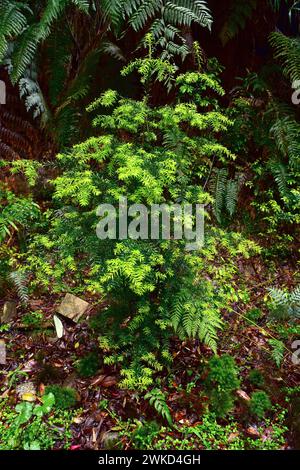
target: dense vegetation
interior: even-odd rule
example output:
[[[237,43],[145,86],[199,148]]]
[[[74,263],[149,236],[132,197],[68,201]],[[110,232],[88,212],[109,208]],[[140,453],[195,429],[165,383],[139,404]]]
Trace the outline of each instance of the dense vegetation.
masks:
[[[0,0],[0,78],[6,83],[6,104],[0,105],[0,307],[12,299],[18,304],[18,316],[0,325],[0,332],[7,350],[7,361],[0,369],[0,449],[122,448],[127,449],[265,449],[298,448],[300,443],[298,338],[300,333],[299,240],[300,204],[300,3],[288,0],[228,0],[221,3],[216,0],[68,0],[14,1]],[[205,224],[204,245],[195,250],[187,250],[187,240],[174,236],[150,239],[141,232],[139,237],[98,238],[99,204],[118,206],[121,197],[131,205],[202,205]],[[73,294],[90,303],[91,310],[76,324],[54,315],[65,293]],[[19,393],[27,383],[34,389]],[[190,218],[193,227],[197,223],[194,212]]]

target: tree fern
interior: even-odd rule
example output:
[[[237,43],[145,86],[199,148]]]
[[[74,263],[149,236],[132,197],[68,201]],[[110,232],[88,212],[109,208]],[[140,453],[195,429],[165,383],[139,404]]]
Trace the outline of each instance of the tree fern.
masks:
[[[229,179],[227,182],[225,201],[227,211],[231,217],[233,216],[236,210],[237,200],[238,200],[239,186],[239,179],[237,178],[235,179]]]
[[[216,352],[217,331],[222,327],[222,321],[217,307],[206,308],[209,301],[204,286],[202,294],[197,292],[197,288],[195,285],[195,293],[193,293],[187,289],[181,289],[175,294],[171,303],[170,314],[170,322],[175,331],[182,337],[197,338],[209,347],[215,352]]]
[[[38,9],[42,6],[38,4],[33,12],[26,3],[23,6],[19,1],[8,2],[5,0],[1,0],[0,5],[0,61],[7,51],[9,40],[13,40],[15,45],[12,60],[13,67],[11,76],[14,83],[18,81],[35,56],[38,48],[39,44],[46,40],[50,34],[53,25],[63,13],[69,5],[74,5],[81,10],[88,13],[89,2],[82,0],[47,0],[45,8]]]
[[[27,28],[22,35],[21,39],[16,43],[12,56],[12,70],[11,77],[13,82],[16,83],[23,75],[29,64],[34,60],[35,56],[37,50],[38,42],[37,38],[39,33],[39,26],[33,25]]]

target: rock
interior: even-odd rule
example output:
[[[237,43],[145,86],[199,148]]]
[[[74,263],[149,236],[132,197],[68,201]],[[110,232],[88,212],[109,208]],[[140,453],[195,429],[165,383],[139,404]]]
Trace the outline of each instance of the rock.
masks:
[[[102,448],[106,450],[112,450],[118,448],[118,444],[120,440],[120,437],[118,433],[116,432],[111,432],[107,431],[109,432],[104,432],[101,436],[101,440]]]
[[[15,302],[11,301],[7,301],[6,303],[5,301],[3,308],[3,312],[0,319],[1,323],[8,323],[12,321],[15,317],[17,313],[16,304]]]
[[[5,365],[6,363],[6,345],[4,340],[0,340],[0,365]]]
[[[72,320],[77,323],[81,317],[85,314],[90,307],[89,303],[71,294],[66,294],[66,295],[59,307],[57,311],[63,316]]]

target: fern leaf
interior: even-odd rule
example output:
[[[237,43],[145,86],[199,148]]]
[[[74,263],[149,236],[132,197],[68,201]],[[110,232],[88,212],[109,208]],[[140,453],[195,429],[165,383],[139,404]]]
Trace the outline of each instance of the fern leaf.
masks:
[[[18,296],[22,304],[26,306],[28,303],[29,299],[28,290],[26,284],[26,279],[24,275],[24,274],[19,271],[14,271],[9,274],[9,278],[12,283],[15,287],[17,291]]]
[[[271,356],[275,363],[276,363],[277,367],[280,367],[282,362],[284,358],[284,355],[285,347],[282,341],[274,339],[267,340],[272,348],[271,355]]]

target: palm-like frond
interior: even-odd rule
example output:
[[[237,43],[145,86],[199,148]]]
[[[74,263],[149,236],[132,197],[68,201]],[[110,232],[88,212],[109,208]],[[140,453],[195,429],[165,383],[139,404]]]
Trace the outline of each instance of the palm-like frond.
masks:
[[[283,71],[286,77],[292,81],[300,80],[300,38],[290,38],[281,33],[276,32],[271,33],[270,42],[275,51],[275,56],[283,65]]]

